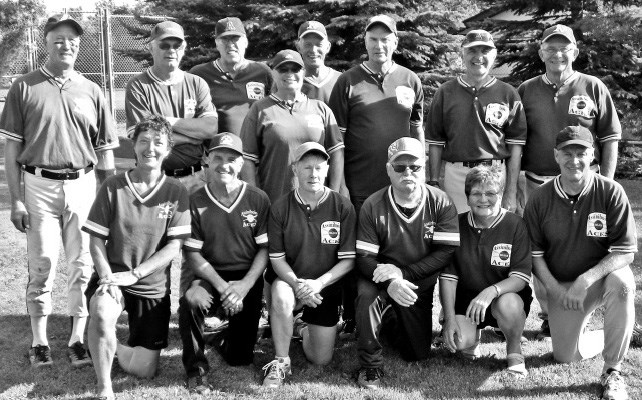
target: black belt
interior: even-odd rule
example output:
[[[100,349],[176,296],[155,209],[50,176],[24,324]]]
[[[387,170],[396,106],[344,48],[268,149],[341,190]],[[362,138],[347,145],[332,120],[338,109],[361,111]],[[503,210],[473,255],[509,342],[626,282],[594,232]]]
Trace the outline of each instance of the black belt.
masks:
[[[488,166],[492,166],[493,165],[493,161],[497,161],[501,163],[502,165],[505,161],[503,160],[484,159],[486,160],[468,161],[466,161],[462,162],[463,166],[465,167],[472,168],[476,167],[480,165]]]
[[[58,180],[74,180],[87,173],[93,169],[93,165],[91,164],[84,168],[67,172],[59,172],[51,171],[37,167],[24,165],[21,167],[24,171],[31,174],[49,179]]]
[[[192,166],[179,169],[168,169],[164,170],[165,175],[173,177],[183,177],[194,174],[195,173],[199,171],[203,168],[201,164],[196,164]]]

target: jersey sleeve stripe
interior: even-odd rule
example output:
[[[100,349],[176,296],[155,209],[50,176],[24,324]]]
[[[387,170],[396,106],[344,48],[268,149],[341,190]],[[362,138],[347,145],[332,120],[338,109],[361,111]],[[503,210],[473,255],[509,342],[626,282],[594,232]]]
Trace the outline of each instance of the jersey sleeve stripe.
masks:
[[[272,259],[276,259],[285,258],[285,252],[279,252],[277,253],[269,253],[269,258]]]
[[[191,234],[191,226],[189,225],[183,225],[185,226],[170,227],[167,232],[168,237],[175,237],[187,235]]]
[[[348,259],[355,258],[356,256],[356,252],[354,251],[346,251],[344,252],[339,252],[337,253],[338,259]]]
[[[458,246],[460,243],[460,238],[459,233],[447,232],[435,232],[433,237],[433,241],[438,242],[445,244]]]
[[[610,252],[616,251],[619,252],[624,252],[629,253],[629,252],[633,253],[638,251],[637,246],[633,245],[629,246],[610,246],[608,250]]]
[[[346,134],[345,133],[347,130],[347,128],[339,126],[339,129],[342,134]]]
[[[430,145],[438,145],[445,146],[446,141],[442,141],[426,139],[426,142]]]
[[[529,274],[527,274],[517,271],[513,271],[509,273],[509,277],[511,277],[513,276],[522,280],[529,284],[530,284],[531,278]]]
[[[457,282],[458,280],[458,276],[456,275],[444,273],[440,273],[439,278],[439,279],[452,281]]]
[[[213,117],[217,117],[218,119],[218,113],[215,111],[208,111],[198,116],[198,118]]]
[[[88,220],[84,224],[83,228],[85,228],[87,232],[95,236],[106,239],[108,237],[110,232],[109,228],[105,227],[102,226],[92,221]]]
[[[411,120],[409,121],[409,125],[416,126],[422,126],[422,121],[420,120],[417,121]]]
[[[187,248],[191,250],[195,250],[200,251],[202,248],[204,243],[203,241],[192,238],[188,238],[184,243],[183,247]]]
[[[341,142],[328,149],[327,150],[328,154],[330,154],[338,150],[345,148],[345,146],[343,142]]]
[[[268,237],[267,233],[264,233],[264,234],[257,236],[254,238],[256,243],[259,244],[263,244],[268,243]]]
[[[506,138],[505,141],[506,144],[521,145],[525,145],[526,143],[526,141],[525,140],[511,139]]]
[[[356,246],[357,250],[361,250],[367,252],[375,254],[375,255],[379,253],[379,246],[374,244],[369,243],[364,241],[357,240],[356,242]]]
[[[6,130],[0,129],[0,135],[4,136],[6,139],[15,141],[22,142],[23,140],[24,139],[20,136],[12,132],[10,132]]]
[[[599,142],[602,143],[609,141],[617,140],[621,139],[621,134],[617,133],[616,133],[609,135],[598,139]]]
[[[243,157],[253,162],[258,163],[259,161],[259,156],[251,153],[248,153],[244,152],[243,155]]]
[[[543,257],[544,255],[544,251],[533,251],[531,252],[532,256],[533,257]]]

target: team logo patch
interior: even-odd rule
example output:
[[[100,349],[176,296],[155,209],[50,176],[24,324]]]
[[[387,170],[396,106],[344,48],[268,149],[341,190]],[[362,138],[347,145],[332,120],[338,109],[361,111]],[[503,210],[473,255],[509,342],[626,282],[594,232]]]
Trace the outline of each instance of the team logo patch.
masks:
[[[240,213],[243,221],[243,227],[252,227],[252,228],[256,226],[258,213],[256,211],[252,210],[247,210]]]
[[[590,213],[588,217],[587,224],[587,233],[586,233],[588,237],[607,237],[607,226],[606,215],[603,213]]]
[[[265,97],[265,87],[264,83],[258,82],[248,82],[246,85],[246,90],[248,99],[253,100],[259,100]]]
[[[495,103],[491,103],[486,106],[485,118],[485,122],[495,126],[502,127],[506,122],[509,116],[509,110],[508,106],[504,104]]]
[[[173,215],[176,206],[172,203],[168,201],[169,202],[160,203],[157,207],[159,210],[157,218],[162,219],[170,219]]]
[[[409,87],[403,86],[397,86],[395,89],[396,94],[397,102],[404,107],[410,109],[412,108],[414,102],[415,94],[414,90]]]
[[[340,240],[340,222],[336,221],[327,221],[321,224],[321,244],[339,244]]]
[[[323,129],[324,126],[322,117],[319,115],[314,114],[312,115],[306,115],[305,118],[307,122],[307,126],[310,128],[321,129]]]
[[[575,115],[587,118],[591,118],[591,114],[595,107],[594,103],[588,96],[584,95],[576,95],[571,98],[569,105],[568,114]]]
[[[184,109],[184,113],[185,117],[183,118],[193,118],[196,112],[196,107],[197,103],[195,99],[185,99]]]
[[[502,267],[510,267],[510,260],[512,249],[512,244],[501,243],[494,245],[491,257],[491,266]]]
[[[435,222],[427,222],[425,223],[424,224],[424,233],[423,238],[426,239],[432,239],[434,235],[434,232]]]

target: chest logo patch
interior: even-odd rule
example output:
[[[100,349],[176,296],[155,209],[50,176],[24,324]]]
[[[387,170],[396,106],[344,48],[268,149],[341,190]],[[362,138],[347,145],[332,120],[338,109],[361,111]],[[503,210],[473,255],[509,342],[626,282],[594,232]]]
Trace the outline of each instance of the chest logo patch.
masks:
[[[498,127],[502,127],[506,122],[510,114],[508,106],[504,104],[496,103],[491,103],[486,106],[485,117],[485,122],[489,124],[494,125]]]
[[[185,117],[183,118],[192,118],[195,116],[197,103],[195,99],[186,99],[184,105],[184,113]]]
[[[327,221],[321,224],[321,244],[340,244],[340,222],[336,221]]]
[[[591,118],[591,114],[595,109],[595,105],[593,101],[589,97],[585,95],[577,95],[570,98],[568,113],[572,115],[575,115],[587,118]]]
[[[258,213],[256,211],[252,210],[247,210],[240,213],[243,221],[243,227],[252,227],[252,228],[256,226]]]
[[[427,222],[425,223],[424,224],[424,233],[423,238],[426,239],[432,239],[434,235],[434,232],[435,222]]]
[[[607,226],[606,215],[603,213],[590,213],[587,220],[587,229],[586,233],[588,237],[607,237]]]
[[[510,267],[510,260],[512,249],[512,244],[500,243],[493,246],[493,250],[491,256],[491,266],[502,267]]]
[[[258,82],[248,82],[246,85],[246,90],[248,99],[253,100],[259,100],[265,97],[265,87],[264,83]]]
[[[395,89],[396,96],[398,104],[399,104],[406,108],[411,109],[414,103],[415,94],[414,90],[409,87],[403,86],[397,86]]]
[[[157,207],[159,210],[157,217],[157,218],[162,219],[170,219],[173,215],[176,206],[172,203],[168,201],[169,202],[160,203]]]

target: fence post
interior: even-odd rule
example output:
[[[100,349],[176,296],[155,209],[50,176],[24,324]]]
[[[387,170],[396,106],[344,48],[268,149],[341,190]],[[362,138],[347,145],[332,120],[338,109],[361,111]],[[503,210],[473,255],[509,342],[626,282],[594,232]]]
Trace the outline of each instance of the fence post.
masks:
[[[105,88],[106,92],[106,96],[109,102],[111,114],[115,117],[115,105],[114,80],[112,50],[111,21],[111,16],[109,10],[105,8],[100,9],[101,19],[101,24],[103,28],[101,33],[103,37],[103,63],[105,67],[105,73],[106,83]]]
[[[28,68],[28,72],[34,71],[37,67],[37,56],[38,46],[36,42],[34,31],[37,31],[37,27],[32,19],[31,23],[27,31],[27,49],[28,53],[27,56]]]

